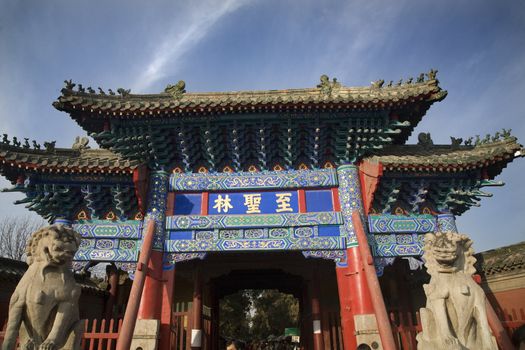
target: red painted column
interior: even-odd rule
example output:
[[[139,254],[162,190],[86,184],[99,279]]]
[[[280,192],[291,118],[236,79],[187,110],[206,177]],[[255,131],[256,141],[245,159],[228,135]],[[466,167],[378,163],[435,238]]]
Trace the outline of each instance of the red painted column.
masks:
[[[374,310],[371,298],[369,287],[367,282],[361,257],[358,246],[347,249],[347,260],[348,262],[347,273],[349,277],[351,300],[352,298],[352,307],[354,311],[354,314],[373,314]]]
[[[193,299],[192,310],[193,316],[192,320],[191,343],[191,349],[200,349],[202,346],[203,331],[202,330],[202,285],[201,274],[199,265],[196,265],[194,272],[194,284]]]
[[[161,301],[162,299],[160,318],[160,336],[158,350],[171,350],[171,320],[173,299],[173,295],[175,276],[175,266],[171,266],[171,268],[163,271],[162,286],[162,294]]]
[[[357,345],[356,339],[354,334],[355,326],[353,309],[351,306],[350,284],[348,280],[349,276],[345,267],[337,267],[336,271],[338,290],[340,309],[341,329],[344,347],[346,349],[355,349]]]
[[[359,246],[358,247],[366,281],[370,290],[369,294],[372,302],[373,308],[376,318],[383,349],[388,350],[396,350],[396,348],[389,319],[377,276],[373,260],[359,212],[355,210],[352,214],[352,219]]]
[[[162,281],[162,261],[163,253],[159,251],[153,251],[148,265],[148,272],[145,280],[143,294],[140,303],[139,311],[137,317],[139,319],[160,319],[161,307],[162,307],[161,303]]]
[[[370,297],[370,293],[364,272],[358,248],[356,247],[347,248],[347,267],[336,267],[340,307],[341,323],[343,336],[343,340],[345,349],[355,349],[357,346],[357,339],[355,333],[355,315],[365,315],[374,313],[372,302]]]
[[[311,298],[312,318],[313,330],[314,350],[324,350],[324,341],[322,333],[321,315],[319,279],[318,273],[318,269],[317,264],[314,268],[312,276],[311,293],[312,293]]]
[[[144,235],[144,239],[136,269],[135,276],[130,293],[121,331],[120,331],[117,342],[116,350],[129,350],[130,348],[133,334],[139,309],[139,305],[144,287],[146,276],[148,263],[152,252],[155,227],[155,221],[149,220]]]

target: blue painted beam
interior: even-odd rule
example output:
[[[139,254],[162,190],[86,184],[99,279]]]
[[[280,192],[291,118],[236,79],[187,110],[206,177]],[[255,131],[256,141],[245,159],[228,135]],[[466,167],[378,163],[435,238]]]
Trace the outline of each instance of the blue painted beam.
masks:
[[[249,172],[227,173],[210,173],[202,174],[198,173],[186,174],[171,174],[169,181],[169,191],[200,191],[241,189],[245,190],[258,189],[277,189],[294,188],[317,187],[337,187],[338,183],[335,169],[320,169],[318,170],[301,170],[279,171],[266,171],[254,173]]]
[[[368,215],[369,229],[369,233],[422,233],[435,232],[437,229],[437,223],[436,218],[432,215],[415,215],[405,216],[385,214],[381,215]]]

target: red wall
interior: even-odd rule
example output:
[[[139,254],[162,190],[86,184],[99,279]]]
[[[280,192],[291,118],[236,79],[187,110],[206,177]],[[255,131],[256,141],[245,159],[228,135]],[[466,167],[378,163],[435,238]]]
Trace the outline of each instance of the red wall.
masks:
[[[502,291],[494,293],[487,293],[487,297],[493,306],[497,313],[501,316],[503,311],[506,320],[513,319],[511,320],[521,319],[525,319],[525,288],[515,289],[506,291]],[[521,309],[521,315],[519,314]]]

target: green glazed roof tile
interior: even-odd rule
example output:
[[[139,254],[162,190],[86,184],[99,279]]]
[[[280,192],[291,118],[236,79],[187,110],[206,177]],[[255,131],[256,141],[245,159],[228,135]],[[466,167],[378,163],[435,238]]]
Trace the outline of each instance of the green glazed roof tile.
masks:
[[[457,146],[433,145],[429,146],[415,145],[395,145],[387,146],[377,155],[366,158],[372,162],[378,162],[382,163],[386,170],[402,170],[408,167],[421,167],[421,170],[434,171],[436,168],[446,166],[453,166],[462,170],[468,167],[473,168],[480,167],[500,161],[505,160],[505,163],[511,161],[517,151],[521,151],[522,147],[513,136],[505,140],[474,146]]]
[[[213,92],[184,92],[174,97],[168,93],[112,95],[74,91],[72,87],[62,89],[62,94],[53,105],[60,110],[70,112],[81,109],[92,109],[94,113],[111,111],[132,113],[131,117],[143,116],[133,114],[136,109],[146,112],[158,110],[165,110],[173,112],[197,112],[202,108],[232,107],[234,112],[241,108],[253,106],[249,111],[264,110],[269,106],[284,105],[280,108],[286,108],[291,106],[295,109],[318,107],[329,108],[334,104],[347,109],[362,108],[375,110],[382,108],[381,105],[422,101],[428,103],[432,103],[443,99],[447,93],[439,87],[437,80],[429,80],[419,83],[379,88],[367,87],[358,87],[332,86],[327,90],[320,88],[294,89],[259,91]]]

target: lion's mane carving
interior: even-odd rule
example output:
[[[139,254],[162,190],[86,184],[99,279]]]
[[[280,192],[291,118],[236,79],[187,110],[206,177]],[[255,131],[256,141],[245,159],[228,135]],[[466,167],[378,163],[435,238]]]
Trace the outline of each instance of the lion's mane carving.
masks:
[[[431,277],[430,283],[424,286],[427,301],[426,308],[422,308],[420,312],[423,331],[417,337],[419,350],[429,350],[438,349],[457,350],[461,349],[498,350],[497,345],[488,325],[486,310],[486,298],[483,290],[472,280],[472,275],[475,271],[474,264],[476,260],[473,256],[472,241],[468,236],[451,232],[429,234],[425,236],[424,257],[427,270]]]
[[[22,349],[46,350],[67,349],[79,349],[82,325],[79,320],[78,307],[78,301],[80,294],[80,289],[76,284],[73,274],[69,268],[74,255],[80,245],[80,236],[72,229],[62,225],[53,225],[41,229],[33,233],[27,244],[26,250],[29,267],[16,288],[11,298],[9,309],[9,318],[2,350],[9,350],[15,349],[17,335],[22,325],[28,339],[21,336]]]

